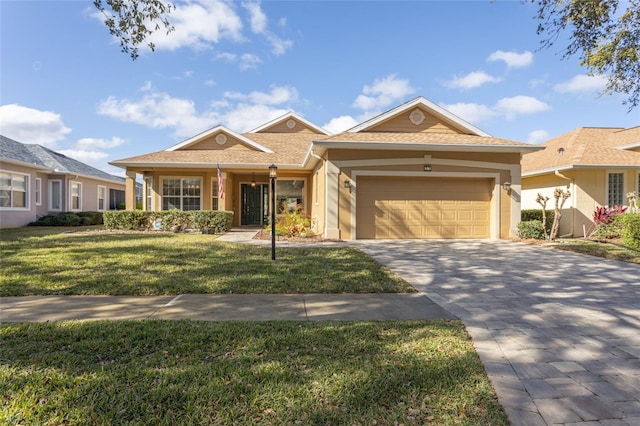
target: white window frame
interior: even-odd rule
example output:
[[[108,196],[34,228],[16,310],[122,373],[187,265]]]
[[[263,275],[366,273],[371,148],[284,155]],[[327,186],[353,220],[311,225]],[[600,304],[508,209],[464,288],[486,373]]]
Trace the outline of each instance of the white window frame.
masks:
[[[144,204],[145,211],[153,211],[154,209],[153,183],[154,177],[144,177],[144,184],[145,182],[144,189],[145,193],[144,196],[144,200],[145,206]]]
[[[606,204],[609,208],[613,208],[619,204],[610,205],[609,200],[610,202],[611,198],[610,185],[611,187],[610,180],[612,175],[622,175],[622,186],[620,195],[621,201],[621,206],[626,204],[625,179],[625,175],[624,171],[616,170],[607,170],[606,189]]]
[[[8,174],[10,176],[11,182],[10,186],[13,187],[13,176],[19,176],[24,178],[25,196],[25,206],[14,207],[13,202],[14,198],[12,194],[10,197],[11,201],[11,205],[4,207],[0,207],[0,210],[23,211],[30,211],[30,175],[28,174],[13,171],[5,170],[0,170],[0,173]],[[9,191],[13,194],[13,188]]]
[[[62,199],[63,190],[62,181],[63,180],[57,179],[50,180],[48,185],[49,189],[49,193],[48,202],[49,200],[48,209],[50,211],[62,211],[63,206]],[[58,202],[59,208],[54,208],[53,205],[53,194],[54,196],[53,185],[55,183],[59,184],[59,193]]]
[[[108,209],[106,208],[108,199],[107,192],[107,188],[106,186],[98,185],[97,188],[97,211],[104,211]],[[100,209],[100,202],[102,199],[103,205],[102,209],[101,207]],[[103,196],[101,199],[100,194],[101,190],[103,190]]]
[[[42,179],[40,178],[36,178],[35,181],[35,202],[37,206],[43,205],[42,204]]]
[[[174,180],[180,180],[180,206],[179,210],[184,211],[184,201],[185,197],[183,193],[183,180],[198,180],[200,189],[199,202],[199,208],[196,210],[202,210],[203,196],[203,176],[161,176],[160,181],[161,199],[161,203],[160,208],[164,210],[164,184],[165,180],[173,179]],[[190,198],[196,198],[194,197],[187,197]],[[179,197],[177,196],[171,196],[174,197]]]
[[[218,179],[219,178],[215,177],[212,180],[212,200],[211,209],[214,210],[219,210],[220,205],[219,200]]]
[[[83,202],[82,197],[82,186],[83,188],[82,182],[76,181],[70,181],[69,184],[69,211],[82,211],[82,206]],[[73,188],[77,185],[78,187],[78,208],[74,208],[73,205],[73,197],[74,199]]]

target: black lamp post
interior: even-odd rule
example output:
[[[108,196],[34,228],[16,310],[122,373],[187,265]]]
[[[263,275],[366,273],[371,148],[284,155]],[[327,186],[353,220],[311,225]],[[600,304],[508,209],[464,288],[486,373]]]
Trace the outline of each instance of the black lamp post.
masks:
[[[276,221],[275,223],[276,215],[275,190],[275,183],[277,176],[277,166],[273,163],[269,168],[269,175],[271,187],[271,242],[272,240],[271,248],[272,260],[276,259],[275,251],[276,229]]]

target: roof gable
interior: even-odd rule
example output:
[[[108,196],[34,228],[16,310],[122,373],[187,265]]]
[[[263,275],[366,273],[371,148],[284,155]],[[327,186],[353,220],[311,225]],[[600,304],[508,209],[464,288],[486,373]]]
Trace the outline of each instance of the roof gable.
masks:
[[[423,97],[419,97],[373,118],[347,131],[350,132],[390,132],[413,133],[450,133],[463,134],[486,137],[490,137],[490,135]]]
[[[164,151],[193,150],[215,150],[242,149],[254,151],[258,151],[268,153],[274,153],[270,149],[252,140],[245,136],[235,132],[223,126],[219,125],[171,147]]]
[[[289,112],[283,115],[250,131],[249,133],[298,133],[309,132],[321,135],[330,135],[327,131],[316,125],[308,121],[294,112]]]

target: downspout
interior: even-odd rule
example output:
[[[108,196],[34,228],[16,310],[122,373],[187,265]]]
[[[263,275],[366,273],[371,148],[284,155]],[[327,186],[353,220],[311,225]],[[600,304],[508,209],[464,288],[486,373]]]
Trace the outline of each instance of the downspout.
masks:
[[[317,155],[313,150],[313,146],[312,146],[309,152],[310,156],[321,161],[325,170],[325,186],[326,184],[326,168],[325,164],[326,160],[323,158]],[[325,217],[323,223],[324,227],[323,225],[322,235],[324,235],[326,227],[326,219],[327,211],[326,213],[327,205],[327,193],[326,189],[322,192],[324,193],[325,201],[325,207],[324,205],[325,211],[324,213]],[[317,183],[317,178],[316,181]]]
[[[574,179],[568,177],[564,175],[557,170],[554,171],[554,172],[556,176],[569,181],[570,182],[567,186],[573,190],[575,187],[574,183]],[[572,228],[575,226],[575,209],[576,211],[575,202],[575,194],[572,194]],[[565,238],[571,236],[573,236],[573,232],[569,233],[571,234],[561,235],[560,238]]]

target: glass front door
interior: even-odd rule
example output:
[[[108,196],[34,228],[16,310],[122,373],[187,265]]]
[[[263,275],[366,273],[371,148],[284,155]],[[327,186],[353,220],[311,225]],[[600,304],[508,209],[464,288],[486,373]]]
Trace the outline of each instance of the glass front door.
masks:
[[[267,185],[259,184],[252,186],[249,184],[241,184],[242,200],[242,220],[241,225],[254,226],[261,226],[264,224],[263,220],[265,216],[264,207],[264,200],[267,189]]]

